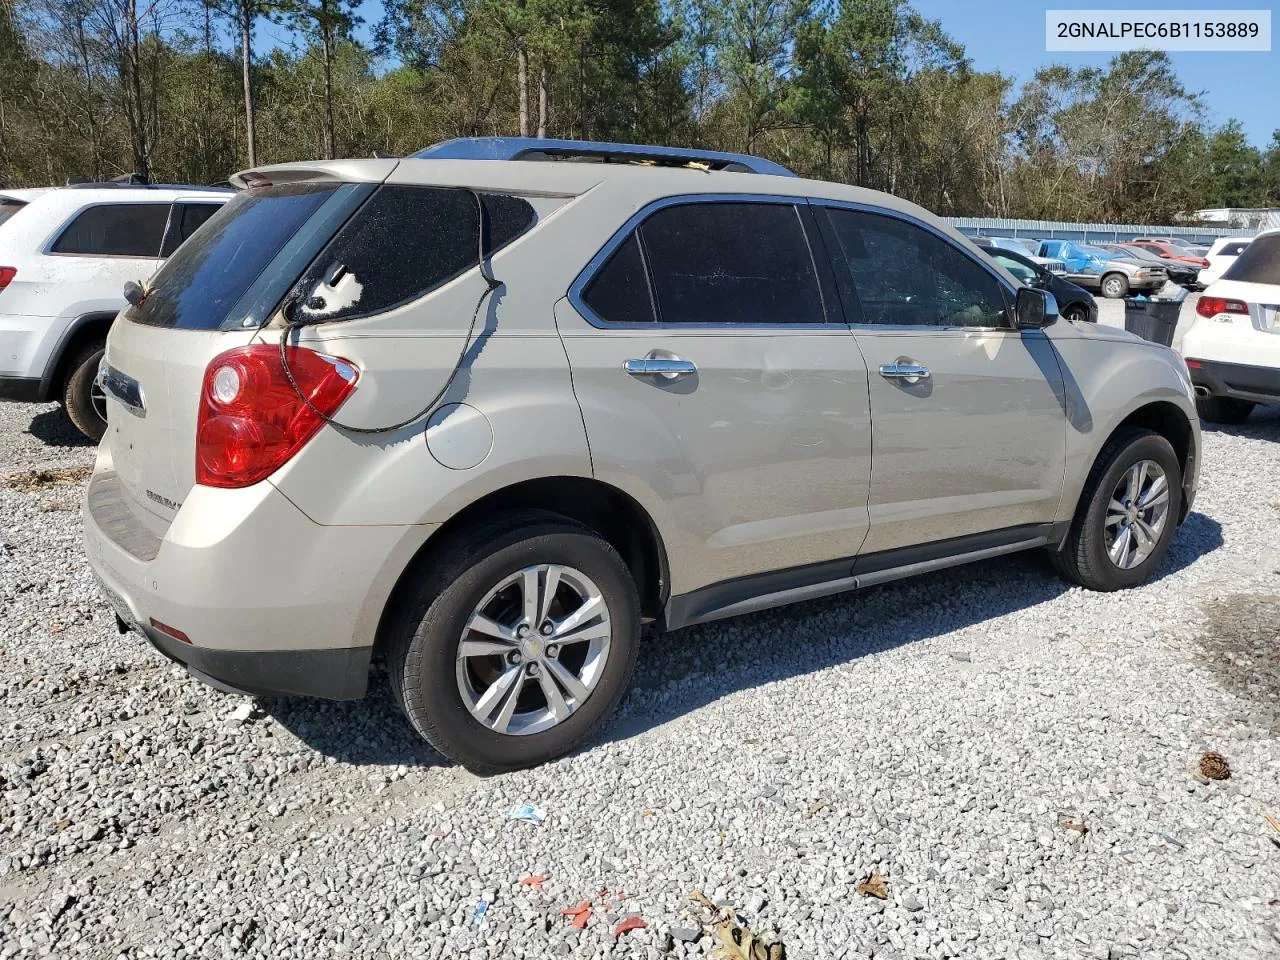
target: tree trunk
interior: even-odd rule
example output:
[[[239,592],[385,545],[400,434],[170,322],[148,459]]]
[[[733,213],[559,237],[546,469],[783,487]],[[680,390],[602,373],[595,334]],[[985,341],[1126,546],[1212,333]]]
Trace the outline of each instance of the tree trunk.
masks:
[[[251,73],[252,53],[252,38],[253,10],[251,0],[240,0],[240,16],[242,59],[242,75],[246,128],[246,138],[248,167],[257,166],[257,150],[254,99]]]
[[[121,58],[126,89],[127,102],[126,106],[134,164],[134,172],[145,182],[150,182],[150,146],[148,142],[146,118],[146,102],[142,88],[141,65],[141,42],[136,0],[130,0],[124,6],[124,40]]]
[[[323,147],[324,159],[331,160],[335,158],[335,142],[332,85],[332,64],[333,42],[332,29],[326,24],[322,29],[323,60],[324,74],[324,107],[325,111],[323,137]]]
[[[519,136],[528,138],[530,129],[530,122],[528,88],[528,53],[523,40],[517,40],[517,54],[519,97]]]
[[[545,62],[541,66],[539,81],[538,123],[537,136],[544,139],[547,135],[547,127],[549,104],[549,68]]]

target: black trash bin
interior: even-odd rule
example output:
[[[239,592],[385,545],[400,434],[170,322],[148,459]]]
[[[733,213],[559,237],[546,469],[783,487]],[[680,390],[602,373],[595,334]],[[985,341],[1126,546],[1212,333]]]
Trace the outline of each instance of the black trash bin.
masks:
[[[1173,299],[1140,299],[1131,297],[1125,298],[1125,329],[1146,340],[1168,346],[1172,345],[1185,291],[1181,291],[1184,295]]]

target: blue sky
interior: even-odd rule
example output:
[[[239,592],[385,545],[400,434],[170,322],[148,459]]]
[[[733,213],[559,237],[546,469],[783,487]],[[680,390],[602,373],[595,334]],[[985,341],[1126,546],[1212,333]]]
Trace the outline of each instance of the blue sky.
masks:
[[[1275,48],[1276,8],[1267,0],[1201,0],[1194,2],[1135,0],[1057,0],[1051,3],[1035,3],[1024,0],[913,0],[913,5],[923,16],[940,21],[947,33],[963,45],[977,70],[997,70],[1019,82],[1029,79],[1040,66],[1060,62],[1075,66],[1104,66],[1115,53],[1045,52],[1045,10],[1052,9],[1273,9],[1273,50],[1269,52],[1175,52],[1169,53],[1181,81],[1189,91],[1202,93],[1209,121],[1217,126],[1233,116],[1241,121],[1250,140],[1258,147],[1268,145],[1273,131],[1280,127],[1280,53]]]

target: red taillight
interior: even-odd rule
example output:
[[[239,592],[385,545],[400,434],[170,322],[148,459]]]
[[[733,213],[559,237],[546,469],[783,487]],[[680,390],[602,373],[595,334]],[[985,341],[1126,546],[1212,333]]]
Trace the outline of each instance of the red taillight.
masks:
[[[1195,359],[1188,359],[1184,361],[1188,369],[1200,369],[1202,365],[1200,361]]]
[[[17,268],[6,266],[0,266],[0,291],[6,288],[15,277],[17,272]]]
[[[1206,259],[1202,258],[1198,261],[1200,269],[1207,268],[1210,266],[1210,262]]]
[[[289,460],[323,426],[323,417],[302,401],[288,379],[280,361],[278,345],[260,344],[228,350],[213,359],[206,369],[202,385],[196,439],[196,482],[208,486],[231,488],[245,487],[264,479]],[[359,370],[348,361],[303,348],[288,347],[288,368],[303,395],[325,416],[332,416],[354,389]]]
[[[1210,318],[1222,313],[1248,314],[1248,305],[1242,301],[1217,297],[1202,297],[1197,302],[1196,307],[1197,313],[1204,317]]]

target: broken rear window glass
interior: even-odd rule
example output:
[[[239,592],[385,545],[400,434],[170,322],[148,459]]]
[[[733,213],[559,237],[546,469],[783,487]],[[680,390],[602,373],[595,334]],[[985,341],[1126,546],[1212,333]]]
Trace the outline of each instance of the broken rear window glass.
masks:
[[[293,318],[305,322],[327,322],[373,315],[408,303],[476,266],[479,249],[479,218],[474,194],[462,189],[392,185],[381,187],[335,237],[309,268],[297,288],[302,294]],[[521,198],[498,194],[481,194],[485,215],[486,255],[508,244],[532,225],[537,215],[531,205]]]

